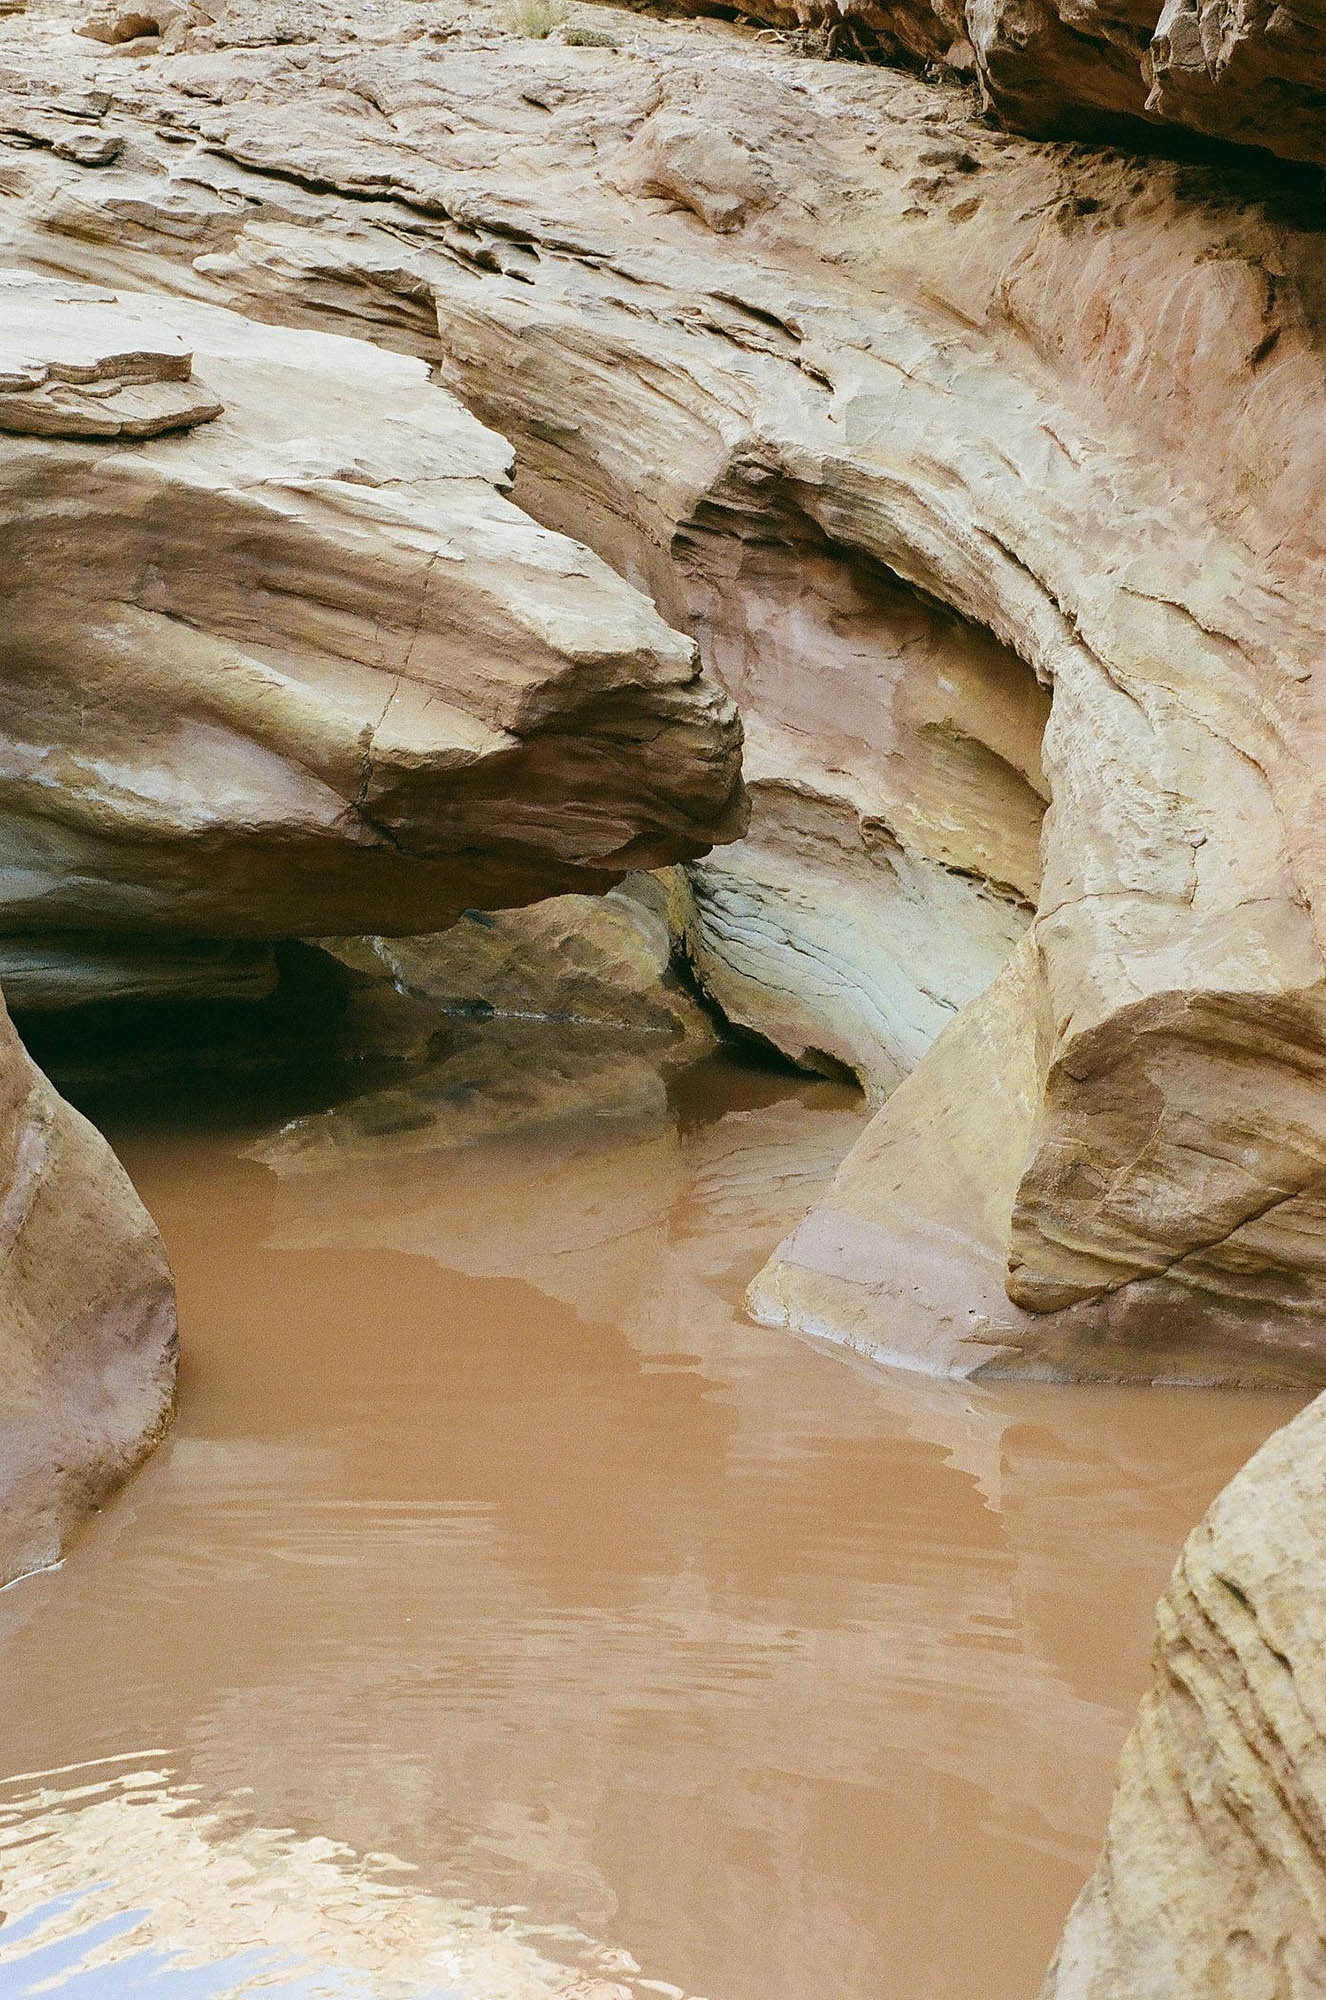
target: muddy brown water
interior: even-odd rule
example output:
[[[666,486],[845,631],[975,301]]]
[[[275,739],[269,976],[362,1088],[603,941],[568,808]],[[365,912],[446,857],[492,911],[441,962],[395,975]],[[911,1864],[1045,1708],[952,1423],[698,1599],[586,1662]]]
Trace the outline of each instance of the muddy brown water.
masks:
[[[1029,2000],[1102,1836],[1115,1757],[1146,1674],[1154,1601],[1185,1533],[1220,1486],[1296,1404],[1286,1397],[955,1385],[875,1372],[740,1316],[742,1287],[859,1130],[860,1106],[848,1091],[710,1061],[665,1108],[450,1153],[338,1128],[292,1149],[277,1103],[235,1117],[111,1119],[111,1134],[165,1235],[179,1279],[186,1358],[174,1436],[55,1570],[0,1593],[0,1994],[198,2000],[244,1991],[347,2000],[524,2000],[551,1993],[605,2000]]]

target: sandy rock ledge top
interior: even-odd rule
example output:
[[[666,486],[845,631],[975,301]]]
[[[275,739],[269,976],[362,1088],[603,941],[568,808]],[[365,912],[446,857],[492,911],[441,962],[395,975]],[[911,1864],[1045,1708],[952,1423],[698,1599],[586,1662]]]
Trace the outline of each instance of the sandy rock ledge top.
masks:
[[[124,309],[115,294],[13,271],[0,271],[0,431],[22,435],[73,438],[150,437],[166,431],[186,429],[220,415],[222,405],[192,378],[192,357],[180,335]]]

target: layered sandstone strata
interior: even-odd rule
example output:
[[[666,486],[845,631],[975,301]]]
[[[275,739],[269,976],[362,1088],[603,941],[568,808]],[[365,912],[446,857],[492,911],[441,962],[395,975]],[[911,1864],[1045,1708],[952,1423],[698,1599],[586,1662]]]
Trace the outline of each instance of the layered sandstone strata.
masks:
[[[173,1283],[159,1236],[105,1142],[56,1092],[26,1056],[0,1002],[0,1584],[57,1560],[73,1527],[123,1479],[160,1435],[169,1417],[174,1389],[176,1337]]]
[[[329,335],[270,329],[215,309],[8,273],[0,282],[0,575],[6,610],[0,649],[0,923],[10,932],[89,930],[264,937],[333,930],[441,928],[468,905],[519,902],[562,888],[605,888],[629,869],[699,852],[740,827],[739,733],[731,703],[700,674],[694,647],[588,550],[535,525],[508,501],[511,450],[429,380],[423,364]]]
[[[1261,1449],[1220,1496],[1185,1545],[1158,1611],[1153,1678],[1124,1751],[1102,1860],[1070,1916],[1041,2000],[1180,2000],[1208,1994],[1305,2000],[1326,1988],[1326,1615],[1321,1584],[1326,1528],[1326,1403],[1319,1399]]]
[[[1222,0],[1020,0],[782,0],[753,0],[741,13],[831,55],[912,59],[976,84],[983,104],[1010,128],[1039,136],[1079,134],[1099,141],[1166,146],[1193,134],[1262,149],[1288,161],[1326,163],[1326,12],[1318,0],[1252,7]],[[672,12],[703,14],[719,11],[713,0],[671,0]]]
[[[689,632],[744,711],[751,838],[690,874],[673,901],[693,967],[727,1014],[812,1066],[851,1069],[878,1095],[905,1076],[948,1019],[989,982],[1025,926],[1038,883],[1045,689],[982,619],[917,593],[833,510],[872,513],[812,350],[835,354],[862,275],[797,305],[816,320],[803,335],[778,318],[783,280],[759,275],[732,235],[757,217],[792,284],[821,286],[827,274],[805,204],[769,206],[802,176],[820,182],[840,225],[860,200],[914,206],[899,173],[876,170],[881,118],[916,155],[934,151],[940,102],[893,76],[855,143],[826,155],[825,134],[853,105],[855,77],[775,60],[768,75],[732,46],[703,99],[693,97],[692,30],[664,31],[657,51],[538,47],[485,28],[438,48],[406,8],[366,52],[311,8],[297,72],[278,51],[254,51],[255,19],[235,8],[170,59],[134,68],[162,85],[151,171],[66,175],[53,153],[24,157],[31,198],[12,210],[16,253],[122,281],[185,285],[265,317],[352,329],[437,363],[464,401],[517,444],[517,500],[548,525],[586,540]],[[234,100],[242,131],[183,155],[178,135]],[[773,138],[714,148],[736,88],[741,128]],[[390,106],[399,141],[375,115],[368,150],[360,87]],[[56,58],[100,77],[87,45],[66,34]],[[370,61],[373,75],[346,75],[345,53]],[[970,178],[951,144],[956,189]],[[483,138],[477,106],[504,136]]]
[[[807,60],[731,28],[594,13],[594,44],[513,39],[482,11],[450,24],[402,3],[359,31],[309,0],[297,40],[274,44],[258,10],[237,1],[132,62],[131,153],[95,170],[35,143],[6,162],[10,253],[45,268],[186,291],[266,319],[351,331],[433,363],[474,412],[517,445],[517,501],[551,528],[584,540],[692,635],[745,712],[751,838],[693,869],[678,899],[692,962],[734,1017],[820,1067],[849,1066],[881,1095],[906,1077],[811,1230],[794,1237],[756,1293],[760,1311],[912,1364],[1245,1380],[1318,1373],[1326,1274],[1318,1250],[1326,1161],[1318,701],[1326,441],[1318,210],[1256,168],[1183,165],[1013,140],[973,118],[960,94],[895,72]],[[49,89],[111,89],[126,60],[77,37],[57,0],[37,37],[4,44],[22,114],[54,116]],[[962,1239],[955,1320],[931,1253]]]

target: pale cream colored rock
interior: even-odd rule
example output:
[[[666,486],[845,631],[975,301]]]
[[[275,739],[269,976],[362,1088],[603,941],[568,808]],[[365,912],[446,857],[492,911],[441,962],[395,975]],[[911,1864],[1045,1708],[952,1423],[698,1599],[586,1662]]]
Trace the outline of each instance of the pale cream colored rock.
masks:
[[[742,136],[727,133],[711,121],[678,111],[660,112],[647,120],[631,143],[616,176],[624,190],[670,200],[693,213],[711,230],[726,233],[746,221],[753,211],[768,206],[780,192],[756,146]]]
[[[163,37],[180,27],[202,23],[207,18],[200,8],[185,4],[185,0],[129,0],[129,4],[116,4],[95,8],[86,15],[78,29],[80,35],[115,47],[137,42],[148,37]]]
[[[702,986],[725,1013],[810,1068],[850,1069],[877,1099],[907,1075],[954,1013],[988,985],[1026,925],[1036,894],[1044,784],[1039,749],[1049,698],[1016,659],[977,628],[942,613],[887,576],[813,546],[744,545],[693,536],[685,558],[688,596],[706,660],[736,696],[746,719],[745,774],[752,814],[747,839],[689,868],[675,909],[683,947]]]
[[[776,779],[752,786],[752,831],[744,841],[684,870],[673,870],[672,918],[680,946],[700,986],[729,1020],[747,1027],[802,1067],[830,1075],[851,1072],[876,1103],[905,1078],[956,1012],[990,983],[1026,923],[1024,910],[982,885],[911,854],[849,799],[834,803],[810,784],[803,793]]]
[[[1122,1756],[1104,1850],[1095,1874],[1074,1906],[1041,2000],[1191,2000],[1201,1994],[1241,2000],[1310,2000],[1326,1987],[1326,1603],[1322,1587],[1322,1550],[1326,1543],[1326,1400],[1319,1399],[1263,1447],[1222,1493],[1186,1543],[1158,1609],[1153,1678]]]
[[[1199,1266],[1140,1273],[1135,1281],[1037,1313],[1010,1295],[1007,1267],[1010,1211],[1016,1214],[1025,1165],[1042,1122],[1043,998],[1034,933],[1025,937],[989,990],[968,1006],[876,1116],[842,1165],[832,1186],[784,1241],[750,1287],[747,1303],[755,1318],[842,1344],[872,1361],[958,1378],[989,1377],[1311,1386],[1321,1379],[1322,1359],[1315,1315],[1283,1300],[1272,1310],[1232,1282],[1203,1284]],[[1182,1185],[1178,1172],[1165,1194],[1175,1203]]]
[[[1029,940],[1020,946],[999,978],[946,1029],[916,1073],[899,1087],[847,1155],[830,1188],[791,1233],[750,1287],[747,1303],[755,1318],[841,1343],[872,1361],[958,1376],[997,1372],[999,1362],[1017,1354],[1013,1342],[1037,1325],[1032,1315],[1011,1308],[1003,1288],[1002,1235],[1035,1110],[1034,968]]]
[[[176,1331],[173,1283],[160,1238],[108,1146],[83,1117],[62,1100],[26,1055],[0,1002],[0,1584],[57,1560],[78,1522],[124,1479],[162,1433],[171,1411],[175,1375]]]
[[[25,274],[0,273],[0,431],[28,436],[74,438],[142,438],[191,427],[221,415],[221,404],[192,378],[192,357],[180,335],[122,307],[113,293],[85,292]]]
[[[4,927],[17,932],[62,927],[269,936],[358,928],[437,928],[469,904],[518,902],[569,885],[605,887],[629,868],[697,851],[739,823],[738,732],[730,702],[700,678],[692,646],[589,552],[534,525],[505,500],[510,450],[428,381],[423,365],[325,335],[271,330],[205,306],[100,297],[45,279],[0,288],[0,324],[9,319],[4,419],[30,432],[0,449],[4,625],[0,818]],[[142,413],[114,414],[138,386],[199,399],[188,362],[206,348],[207,406],[173,412],[172,423],[215,417],[188,437],[129,444],[100,432],[140,430]]]

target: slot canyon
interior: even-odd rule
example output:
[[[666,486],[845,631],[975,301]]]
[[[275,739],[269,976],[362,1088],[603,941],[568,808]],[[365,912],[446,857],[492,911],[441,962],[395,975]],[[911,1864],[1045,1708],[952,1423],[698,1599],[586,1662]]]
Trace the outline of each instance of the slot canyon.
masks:
[[[1326,1397],[1326,1039],[1326,352],[1326,14],[1320,2],[921,0],[0,0],[0,1997],[231,2000],[1309,2000],[1326,1992]]]

